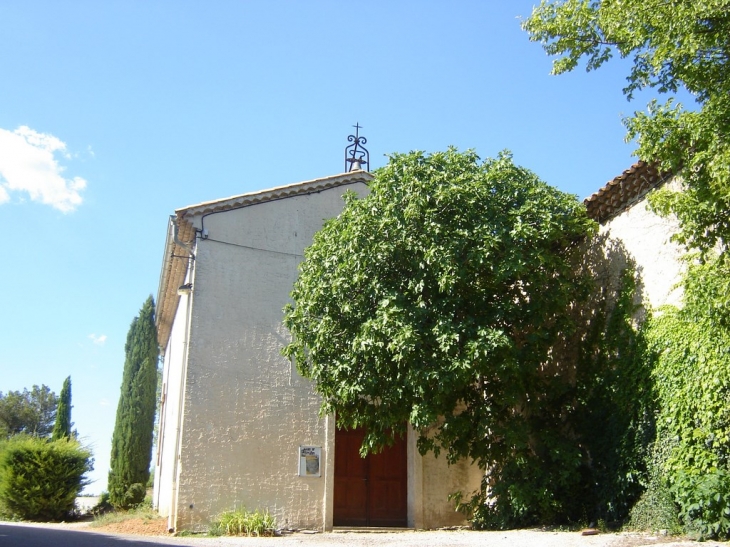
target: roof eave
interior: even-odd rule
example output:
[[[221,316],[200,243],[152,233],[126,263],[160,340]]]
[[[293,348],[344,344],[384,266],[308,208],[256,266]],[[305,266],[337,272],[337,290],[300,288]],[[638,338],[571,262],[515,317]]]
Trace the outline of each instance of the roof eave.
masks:
[[[193,256],[183,247],[175,242],[174,231],[177,222],[178,240],[192,246],[195,240],[195,231],[193,225],[178,215],[170,217],[169,221],[159,285],[156,312],[156,322],[158,338],[158,343],[164,352],[168,342],[180,298],[177,291],[184,282]]]
[[[650,191],[659,187],[672,177],[671,173],[659,171],[656,164],[640,160],[622,173],[610,181],[589,197],[584,200],[588,215],[599,223],[604,223],[616,216],[644,197]]]

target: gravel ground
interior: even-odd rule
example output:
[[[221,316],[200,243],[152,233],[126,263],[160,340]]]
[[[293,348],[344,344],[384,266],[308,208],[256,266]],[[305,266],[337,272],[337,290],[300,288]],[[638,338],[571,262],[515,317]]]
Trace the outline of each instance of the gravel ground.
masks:
[[[661,547],[700,547],[697,543],[682,538],[625,533],[609,533],[585,536],[578,532],[559,532],[535,530],[517,530],[501,532],[446,531],[351,532],[317,533],[298,532],[275,538],[247,538],[233,537],[213,538],[134,535],[105,528],[90,528],[87,523],[53,524],[8,523],[14,525],[56,527],[118,536],[159,545],[202,547],[227,547],[231,546],[254,547],[288,547],[292,546],[315,547],[349,546],[358,547],[429,547],[433,546],[446,547],[641,547],[657,545]],[[729,543],[705,542],[702,547],[728,547]]]

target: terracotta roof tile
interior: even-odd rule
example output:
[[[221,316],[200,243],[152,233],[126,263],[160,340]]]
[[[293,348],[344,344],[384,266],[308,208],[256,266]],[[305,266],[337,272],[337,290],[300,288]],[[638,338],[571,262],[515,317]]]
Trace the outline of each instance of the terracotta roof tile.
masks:
[[[643,161],[639,161],[609,182],[592,195],[584,200],[589,216],[598,222],[602,223],[617,215],[641,199],[651,190],[660,186],[670,178],[669,174],[659,172],[655,165]]]

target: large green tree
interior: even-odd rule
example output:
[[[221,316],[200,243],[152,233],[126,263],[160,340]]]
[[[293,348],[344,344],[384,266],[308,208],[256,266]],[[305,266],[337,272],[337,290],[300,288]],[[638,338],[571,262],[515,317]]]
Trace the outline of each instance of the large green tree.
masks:
[[[628,128],[628,139],[638,139],[638,154],[642,159],[658,162],[661,168],[680,175],[686,185],[686,192],[662,192],[653,203],[660,212],[675,212],[682,223],[681,242],[705,252],[719,245],[724,253],[730,240],[730,0],[575,0],[549,1],[543,0],[523,26],[533,40],[541,43],[548,54],[557,56],[552,71],[557,74],[573,70],[584,59],[588,70],[598,69],[616,53],[621,57],[631,57],[632,63],[624,91],[630,99],[635,91],[650,87],[669,96],[664,104],[652,100],[645,112],[639,112],[625,121]],[[680,90],[687,90],[697,102],[688,109],[682,108],[673,95]]]
[[[140,503],[144,499],[146,485],[149,479],[156,403],[157,369],[159,350],[154,319],[155,311],[154,302],[151,295],[143,305],[138,316],[134,318],[129,329],[125,346],[126,357],[113,437],[108,485],[111,503],[116,507],[127,508]]]
[[[586,297],[589,284],[577,266],[584,255],[580,243],[596,228],[577,199],[543,183],[535,174],[514,164],[508,153],[482,162],[473,152],[449,151],[427,155],[416,152],[391,156],[389,164],[376,172],[367,198],[347,195],[344,211],[317,233],[305,256],[284,321],[294,337],[284,353],[295,359],[299,373],[314,380],[322,399],[322,414],[336,413],[339,427],[367,427],[362,451],[377,450],[410,424],[420,433],[419,450],[444,452],[450,461],[467,456],[489,471],[490,492],[499,492],[508,513],[521,518],[504,518],[499,525],[514,525],[563,515],[568,509],[560,505],[579,487],[585,461],[570,420],[576,411],[575,360],[563,363],[567,341],[577,328],[573,308]]]
[[[52,440],[59,440],[65,438],[71,438],[73,425],[71,421],[71,411],[72,407],[71,402],[72,398],[71,389],[71,379],[69,375],[64,381],[59,398],[55,421],[52,433]]]
[[[10,391],[4,394],[0,391],[0,434],[7,436],[25,433],[33,436],[46,437],[51,434],[54,423],[58,401],[57,396],[45,385],[38,386],[34,385],[30,391],[26,389],[22,391]]]

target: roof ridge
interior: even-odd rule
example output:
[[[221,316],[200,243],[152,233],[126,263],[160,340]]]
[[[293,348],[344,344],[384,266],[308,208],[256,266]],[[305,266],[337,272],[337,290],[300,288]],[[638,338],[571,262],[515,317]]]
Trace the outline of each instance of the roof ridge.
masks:
[[[255,191],[191,205],[175,210],[177,217],[184,217],[189,215],[202,214],[236,208],[243,205],[260,203],[303,194],[315,192],[339,186],[361,182],[367,183],[375,177],[367,171],[355,171],[336,175]]]

